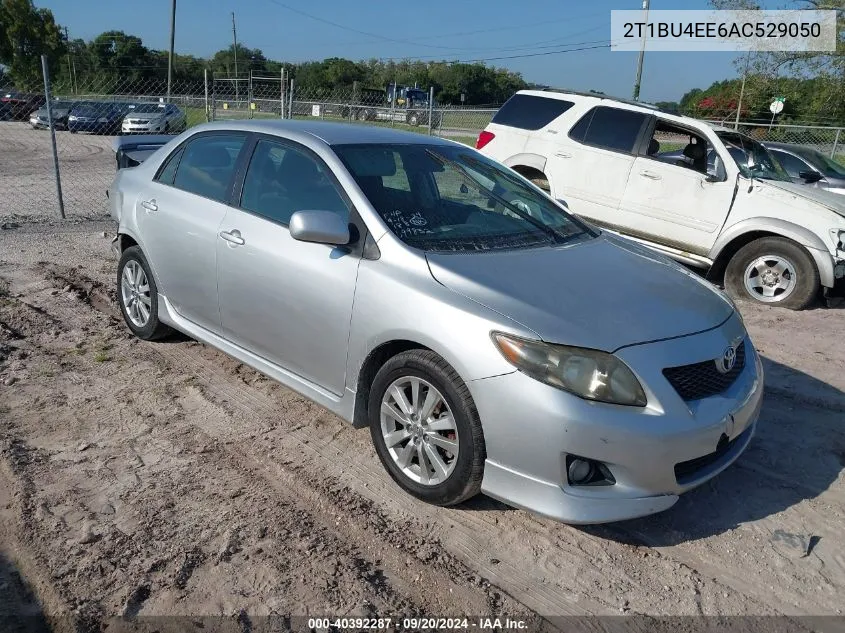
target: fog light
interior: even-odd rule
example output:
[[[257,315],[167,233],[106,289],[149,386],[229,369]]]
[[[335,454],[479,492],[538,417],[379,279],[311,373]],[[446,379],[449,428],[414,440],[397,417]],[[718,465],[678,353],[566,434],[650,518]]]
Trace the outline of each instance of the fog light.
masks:
[[[604,463],[575,455],[567,455],[565,464],[568,483],[572,486],[608,486],[613,485],[617,482],[610,470]]]
[[[568,477],[571,484],[581,484],[590,480],[593,473],[593,465],[590,461],[578,458],[571,460],[568,469]]]

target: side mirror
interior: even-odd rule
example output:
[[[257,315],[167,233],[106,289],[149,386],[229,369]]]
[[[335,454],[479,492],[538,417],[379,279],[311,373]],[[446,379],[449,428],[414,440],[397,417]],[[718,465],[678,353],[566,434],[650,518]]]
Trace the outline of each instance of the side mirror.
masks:
[[[292,237],[298,241],[318,243],[333,245],[347,245],[350,241],[349,222],[335,212],[315,210],[296,211],[291,217],[289,224],[289,230]]]
[[[802,179],[808,184],[817,182],[822,179],[823,175],[818,172],[814,171],[802,171],[797,175]]]

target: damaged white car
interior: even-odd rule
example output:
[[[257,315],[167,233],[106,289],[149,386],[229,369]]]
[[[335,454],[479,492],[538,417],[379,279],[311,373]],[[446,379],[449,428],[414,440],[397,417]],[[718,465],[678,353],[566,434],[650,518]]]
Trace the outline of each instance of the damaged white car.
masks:
[[[695,119],[666,113],[645,104],[567,92],[520,91],[503,106],[477,140],[480,151],[536,182],[577,214],[603,228],[623,234],[688,265],[701,269],[711,281],[722,283],[733,296],[798,310],[811,304],[822,290],[825,295],[841,294],[845,283],[845,201],[842,196],[794,183],[762,144],[731,129],[714,127]]]

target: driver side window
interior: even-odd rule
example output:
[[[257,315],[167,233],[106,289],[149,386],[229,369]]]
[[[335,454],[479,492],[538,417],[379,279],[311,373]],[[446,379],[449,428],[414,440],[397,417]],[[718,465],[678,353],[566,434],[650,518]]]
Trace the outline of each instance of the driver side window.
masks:
[[[799,174],[804,171],[813,171],[815,170],[802,160],[790,154],[770,148],[769,151],[785,170],[791,178],[800,178]]]
[[[241,198],[241,208],[286,226],[295,212],[306,210],[332,211],[346,219],[349,215],[349,209],[334,184],[327,175],[326,168],[323,164],[306,152],[289,145],[261,139],[256,145],[245,176]]]
[[[705,137],[691,130],[661,119],[658,119],[646,150],[646,157],[683,168],[692,170],[704,174],[720,176],[724,171],[717,153],[707,141]]]

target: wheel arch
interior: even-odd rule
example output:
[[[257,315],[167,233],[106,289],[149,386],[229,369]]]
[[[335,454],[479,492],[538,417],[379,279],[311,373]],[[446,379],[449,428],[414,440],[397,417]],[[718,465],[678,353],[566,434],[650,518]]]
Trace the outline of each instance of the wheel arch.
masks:
[[[508,158],[502,161],[504,165],[518,171],[517,167],[531,168],[545,174],[546,158],[540,155],[531,153],[519,153]]]
[[[396,339],[382,343],[371,350],[364,360],[358,373],[356,385],[352,423],[355,428],[362,428],[368,426],[368,406],[372,382],[381,367],[391,358],[403,352],[416,349],[434,351],[429,347],[421,343],[407,339]]]
[[[712,281],[722,282],[729,261],[742,247],[758,239],[766,237],[777,237],[789,239],[807,250],[814,262],[819,273],[821,285],[832,288],[834,282],[833,261],[824,243],[819,236],[806,228],[790,222],[773,218],[759,218],[752,220],[748,220],[735,224],[723,232],[708,254],[713,262],[706,277]]]

